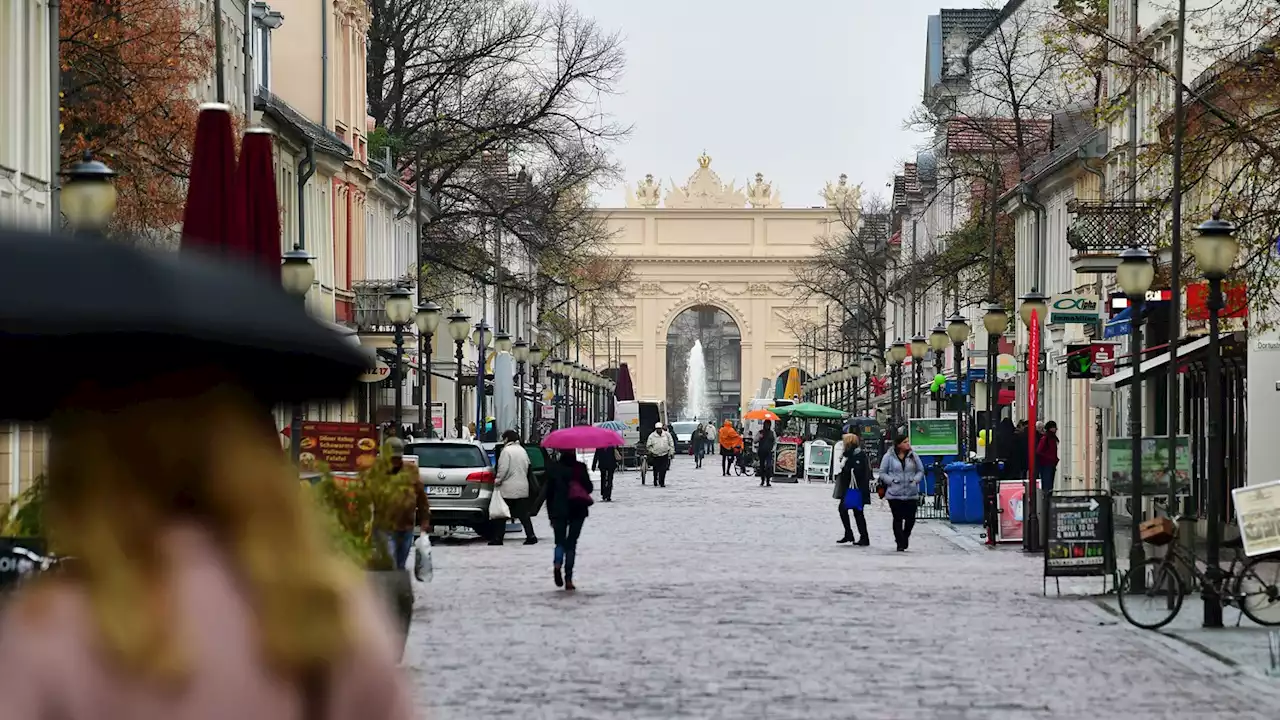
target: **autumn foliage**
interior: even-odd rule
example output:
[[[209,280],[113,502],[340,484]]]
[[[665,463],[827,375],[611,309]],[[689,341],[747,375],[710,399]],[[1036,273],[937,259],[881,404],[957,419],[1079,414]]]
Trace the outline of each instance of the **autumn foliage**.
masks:
[[[62,133],[61,154],[64,168],[88,149],[117,171],[118,205],[113,229],[133,233],[177,226],[181,223],[185,184],[197,115],[196,88],[212,73],[213,53],[211,28],[196,14],[196,3],[179,0],[61,0]]]

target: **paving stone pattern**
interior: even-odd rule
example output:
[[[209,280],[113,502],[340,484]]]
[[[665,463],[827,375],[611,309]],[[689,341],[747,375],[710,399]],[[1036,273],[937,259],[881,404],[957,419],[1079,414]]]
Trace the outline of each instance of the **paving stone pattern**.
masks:
[[[887,507],[877,504],[869,513],[873,547],[837,546],[841,528],[829,485],[782,485],[760,489],[753,478],[721,478],[717,463],[696,471],[688,458],[677,458],[664,490],[640,485],[636,473],[619,474],[612,503],[594,505],[579,547],[576,594],[555,590],[551,580],[552,534],[544,516],[536,521],[543,542],[535,546],[467,544],[436,545],[434,582],[418,586],[418,606],[405,660],[424,717],[442,720],[505,718],[675,719],[680,718],[1031,720],[1042,718],[1277,718],[1280,684],[1215,660],[1176,641],[1129,627],[1088,600],[1041,598],[1040,562],[1006,547],[992,552],[940,521],[920,522],[908,553],[894,552]]]

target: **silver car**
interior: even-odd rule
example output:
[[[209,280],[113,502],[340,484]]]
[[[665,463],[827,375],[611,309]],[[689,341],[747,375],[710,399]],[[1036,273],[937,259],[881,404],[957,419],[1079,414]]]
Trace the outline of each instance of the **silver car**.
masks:
[[[479,535],[488,537],[492,526],[487,513],[494,489],[495,475],[482,443],[464,440],[442,439],[424,439],[407,442],[405,452],[418,458],[419,474],[429,500],[432,523],[436,528],[463,527],[472,529]]]

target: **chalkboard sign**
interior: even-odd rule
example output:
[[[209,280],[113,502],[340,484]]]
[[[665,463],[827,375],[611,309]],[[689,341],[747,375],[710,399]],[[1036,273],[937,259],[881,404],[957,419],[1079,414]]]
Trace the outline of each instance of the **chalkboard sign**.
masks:
[[[1112,573],[1114,566],[1114,551],[1112,521],[1112,499],[1106,494],[1055,494],[1048,501],[1044,575],[1048,577],[1075,576],[1104,576]]]

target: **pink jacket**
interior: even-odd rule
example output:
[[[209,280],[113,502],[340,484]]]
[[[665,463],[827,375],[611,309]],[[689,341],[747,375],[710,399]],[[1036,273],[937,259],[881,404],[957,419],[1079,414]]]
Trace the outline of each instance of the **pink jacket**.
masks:
[[[255,638],[252,611],[229,571],[224,555],[203,532],[186,527],[173,533],[170,544],[184,560],[177,578],[179,602],[186,620],[187,645],[196,665],[192,683],[181,692],[171,694],[118,675],[110,663],[94,655],[92,630],[85,597],[77,590],[62,591],[50,601],[49,613],[35,622],[8,607],[0,623],[0,719],[9,720],[291,720],[302,717],[301,689],[272,675],[261,658]],[[329,686],[326,720],[411,720],[409,694],[397,665],[389,623],[368,593],[361,593],[356,608],[361,634],[359,647],[336,668]]]

